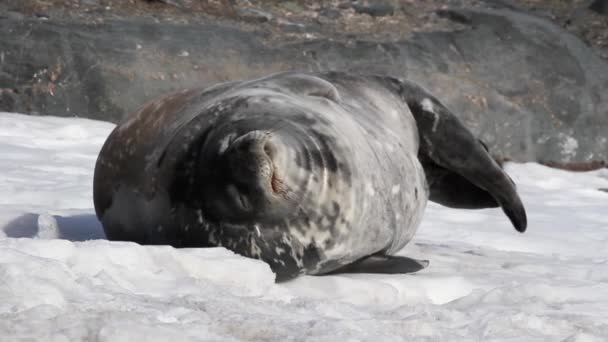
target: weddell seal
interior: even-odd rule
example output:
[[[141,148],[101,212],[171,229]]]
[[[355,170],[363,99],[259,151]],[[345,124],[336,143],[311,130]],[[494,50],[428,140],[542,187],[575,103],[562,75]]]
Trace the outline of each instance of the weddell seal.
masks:
[[[411,240],[422,218],[427,199],[458,208],[501,207],[518,232],[526,229],[526,213],[511,180],[480,143],[446,107],[424,89],[410,82],[389,77],[357,75],[336,72],[318,73],[285,72],[254,80],[220,84],[213,87],[183,90],[147,104],[117,125],[101,149],[94,173],[94,205],[108,239],[132,241],[142,244],[166,244],[178,247],[201,247],[222,246],[247,257],[260,259],[268,263],[279,281],[305,274],[321,274],[339,271],[383,271],[383,265],[397,265],[397,272],[410,272],[426,267],[426,262],[393,255]],[[384,267],[385,272],[394,272],[394,268]]]

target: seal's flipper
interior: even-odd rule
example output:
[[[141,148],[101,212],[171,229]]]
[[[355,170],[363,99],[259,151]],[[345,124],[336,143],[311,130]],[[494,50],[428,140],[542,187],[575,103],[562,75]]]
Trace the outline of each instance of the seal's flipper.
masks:
[[[452,208],[469,209],[494,208],[500,206],[488,191],[477,186],[459,174],[441,167],[429,160],[421,160],[429,187],[429,200]]]
[[[319,260],[318,250],[312,246],[304,246],[287,232],[276,231],[255,225],[250,227],[227,224],[220,224],[208,223],[198,230],[190,230],[183,235],[186,242],[182,247],[206,247],[210,246],[223,247],[243,256],[261,260],[267,263],[275,274],[275,282],[281,282],[287,281],[307,272],[307,268],[313,268]],[[211,235],[205,233],[210,231],[214,231]]]
[[[490,155],[484,145],[442,104],[427,91],[413,83],[392,78],[386,76],[383,81],[390,89],[399,93],[410,109],[416,121],[420,139],[419,156],[423,167],[434,164],[441,168],[457,174],[479,189],[475,191],[459,178],[454,178],[448,173],[448,179],[439,181],[435,186],[447,186],[447,191],[441,191],[435,198],[444,199],[448,203],[464,203],[466,207],[474,207],[475,201],[479,200],[478,206],[482,208],[489,198],[482,192],[488,192],[509,218],[518,232],[524,232],[527,225],[526,213],[522,203],[511,180],[494,159]],[[464,193],[461,200],[456,195],[459,186]],[[455,185],[448,181],[451,179],[455,180]],[[429,183],[434,181],[430,178]]]
[[[493,208],[501,206],[492,195],[486,190],[476,185],[456,172],[451,171],[438,165],[425,155],[421,154],[419,159],[424,169],[426,178],[429,186],[429,200],[452,208],[469,209]],[[488,154],[490,150],[483,141],[477,140]],[[496,163],[502,168],[502,163],[495,158]],[[515,184],[509,176],[509,180],[515,187]]]
[[[421,270],[425,268],[429,265],[429,261],[425,260],[418,260],[402,256],[373,255],[361,259],[351,264],[344,266],[333,271],[329,274],[348,273],[368,273],[391,274],[400,274],[413,273]]]

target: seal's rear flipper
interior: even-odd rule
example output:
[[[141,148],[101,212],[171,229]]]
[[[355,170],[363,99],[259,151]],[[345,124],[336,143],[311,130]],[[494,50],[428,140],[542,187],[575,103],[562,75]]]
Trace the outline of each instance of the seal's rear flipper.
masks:
[[[438,165],[427,156],[420,154],[419,159],[425,172],[425,176],[429,186],[429,200],[449,207],[463,209],[472,209],[493,208],[501,206],[492,195],[486,190],[476,185],[463,176]],[[487,152],[489,148],[481,141],[479,142]],[[509,180],[515,187],[515,184],[509,176]],[[502,165],[497,161],[497,163],[502,169]]]
[[[423,269],[429,265],[429,261],[425,260],[418,260],[401,256],[373,255],[359,260],[351,264],[344,266],[333,271],[329,274],[348,273],[362,273],[397,274],[413,273]]]
[[[479,187],[472,183],[464,177],[439,166],[431,161],[425,161],[421,160],[429,186],[429,200],[452,208],[469,209],[494,208],[499,206],[498,202],[492,196],[488,191]]]
[[[407,104],[416,122],[420,139],[419,158],[424,169],[437,167],[448,171],[443,173],[445,180],[441,179],[437,182],[431,177],[427,179],[431,187],[431,192],[435,192],[434,198],[454,206],[459,204],[463,207],[483,207],[488,201],[487,192],[503,210],[518,232],[524,232],[527,225],[526,213],[512,181],[488,152],[486,147],[442,104],[424,89],[410,82],[388,77],[380,77],[381,81],[390,89],[398,93]],[[451,176],[452,172],[459,177]],[[470,187],[464,180],[470,182]],[[462,190],[462,196],[457,195]]]

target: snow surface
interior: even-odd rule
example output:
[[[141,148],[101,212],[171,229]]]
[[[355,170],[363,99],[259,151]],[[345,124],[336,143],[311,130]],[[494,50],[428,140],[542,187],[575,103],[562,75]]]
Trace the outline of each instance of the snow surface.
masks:
[[[526,234],[517,234],[499,208],[474,211],[448,209],[430,202],[416,238],[401,253],[415,258],[431,260],[430,267],[418,273],[405,275],[354,274],[317,277],[304,276],[286,284],[275,284],[269,266],[259,261],[244,258],[222,248],[179,250],[164,246],[145,246],[103,240],[103,233],[95,217],[92,202],[92,174],[97,152],[114,125],[84,119],[28,116],[0,112],[0,286],[0,341],[27,339],[42,341],[389,341],[605,341],[608,337],[608,193],[597,189],[608,188],[608,169],[584,173],[570,173],[533,164],[507,164],[507,170],[518,186],[528,212],[529,224]]]

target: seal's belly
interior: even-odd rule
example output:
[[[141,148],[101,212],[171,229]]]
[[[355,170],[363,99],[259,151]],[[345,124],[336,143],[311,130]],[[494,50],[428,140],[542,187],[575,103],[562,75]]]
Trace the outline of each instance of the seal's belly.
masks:
[[[341,264],[347,264],[363,257],[376,253],[393,254],[399,251],[412,239],[422,219],[428,196],[428,190],[422,167],[416,158],[397,158],[398,161],[387,159],[385,163],[380,163],[384,170],[363,169],[348,195],[342,198],[342,205],[346,211],[341,214],[352,219],[346,224],[338,223],[339,227],[332,236],[315,233],[316,238],[323,243],[323,236],[332,243],[324,243],[324,256],[330,267],[337,261]],[[322,267],[318,273],[327,272]],[[350,203],[350,209],[346,203]]]

